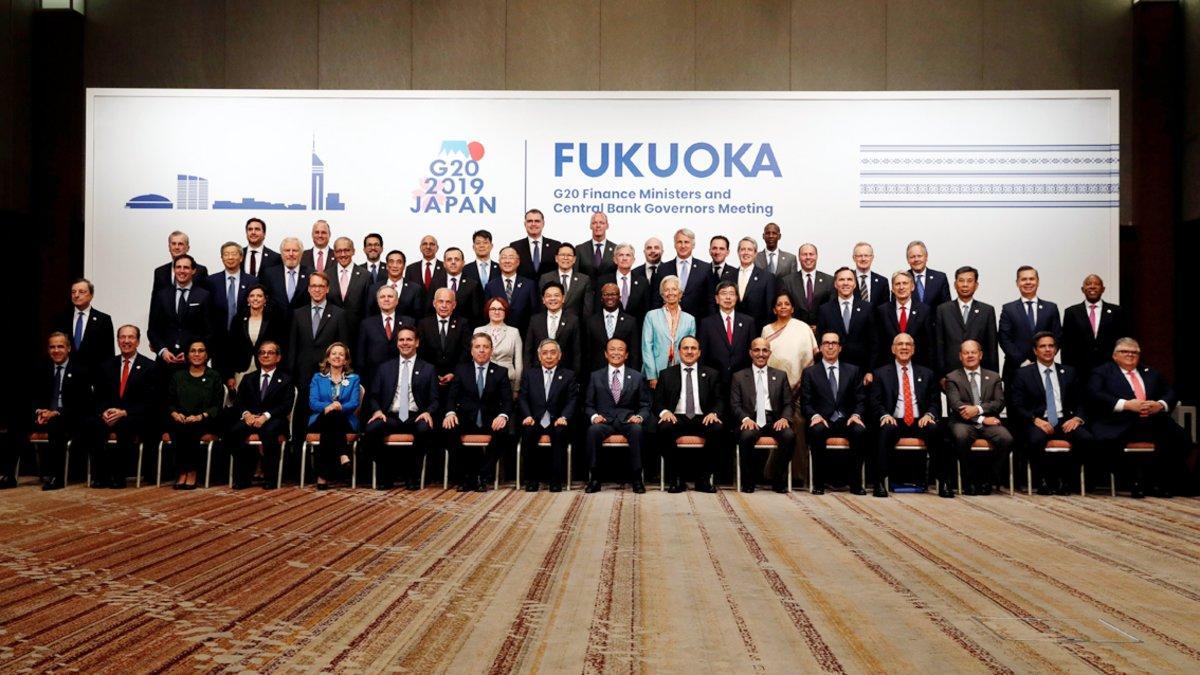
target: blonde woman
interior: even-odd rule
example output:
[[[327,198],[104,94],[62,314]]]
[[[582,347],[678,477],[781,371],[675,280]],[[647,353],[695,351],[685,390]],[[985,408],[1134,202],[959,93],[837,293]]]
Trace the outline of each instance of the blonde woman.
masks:
[[[659,291],[663,301],[663,307],[651,311],[646,314],[642,332],[642,369],[650,387],[656,387],[659,372],[679,362],[678,349],[680,341],[687,336],[694,336],[696,332],[696,322],[694,317],[682,309],[680,303],[683,293],[679,276],[669,275],[660,280]]]

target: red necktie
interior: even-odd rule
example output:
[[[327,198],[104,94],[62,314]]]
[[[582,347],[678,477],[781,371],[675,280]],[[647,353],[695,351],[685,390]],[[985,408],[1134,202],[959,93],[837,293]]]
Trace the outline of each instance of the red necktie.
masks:
[[[386,336],[389,341],[392,339],[392,316],[385,317],[385,330]]]
[[[425,272],[424,273],[423,284],[427,292],[431,284],[432,275],[431,268],[433,263],[426,262]]]
[[[317,256],[316,265],[317,271],[324,271],[324,257],[323,250],[317,250]]]
[[[907,333],[907,326],[908,322],[907,311],[905,306],[901,306],[900,309],[899,328],[901,333]]]
[[[726,335],[728,344],[731,346],[733,345],[733,336],[732,323],[731,316],[726,316]]]
[[[1125,372],[1131,384],[1134,394],[1136,400],[1141,401],[1146,401],[1146,393],[1139,377],[1132,370]]]
[[[128,379],[130,372],[130,359],[123,359],[123,364],[119,387],[119,397],[123,398],[125,392]]]
[[[912,394],[912,387],[908,375],[906,366],[902,366],[903,390],[904,402],[904,421],[906,425],[912,425],[915,419]]]

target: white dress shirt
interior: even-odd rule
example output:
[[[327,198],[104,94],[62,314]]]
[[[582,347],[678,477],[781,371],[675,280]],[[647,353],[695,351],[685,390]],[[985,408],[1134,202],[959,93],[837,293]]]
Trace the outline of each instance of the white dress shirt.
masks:
[[[417,411],[417,405],[413,394],[412,381],[413,371],[415,367],[415,357],[405,359],[402,356],[399,360],[398,377],[396,390],[389,410],[394,413],[398,413],[402,403],[400,399],[401,383],[399,378],[403,376],[405,369],[405,363],[408,363],[408,397],[407,408],[410,413]]]
[[[916,384],[914,374],[914,365],[911,361],[904,367],[897,360],[895,364],[898,386],[897,397],[892,416],[898,420],[903,420],[904,416],[904,379],[908,380],[912,397],[912,404],[914,419],[921,417],[922,413],[918,405]],[[902,369],[902,368],[907,368],[907,376]]]
[[[691,379],[692,383],[692,395],[694,410],[697,415],[704,415],[700,405],[699,384],[699,361],[689,366],[686,365],[681,362],[678,366],[681,373],[681,385],[679,401],[673,412],[677,415],[684,415],[686,412],[686,396],[688,389],[688,380]],[[687,371],[690,367],[691,371],[690,376]]]
[[[747,285],[756,267],[752,264],[748,266],[739,267],[738,272],[738,282],[739,298],[744,298]]]

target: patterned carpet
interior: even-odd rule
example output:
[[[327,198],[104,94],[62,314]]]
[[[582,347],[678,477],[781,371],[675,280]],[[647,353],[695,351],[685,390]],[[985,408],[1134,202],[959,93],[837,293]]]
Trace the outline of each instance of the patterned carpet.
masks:
[[[1002,496],[941,500],[931,495],[901,495],[885,500],[847,495],[633,494],[616,490],[599,493],[449,492],[252,491],[92,490],[75,486],[52,494],[26,488],[0,493],[0,671],[77,669],[87,672],[129,672],[253,670],[267,672],[774,672],[1199,672],[1200,668],[1200,501]]]

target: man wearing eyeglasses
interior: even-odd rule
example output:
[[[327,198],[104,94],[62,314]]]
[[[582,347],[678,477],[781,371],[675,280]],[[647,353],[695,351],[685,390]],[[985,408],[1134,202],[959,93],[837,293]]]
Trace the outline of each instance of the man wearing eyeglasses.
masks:
[[[261,344],[257,353],[258,371],[243,377],[238,389],[233,409],[234,421],[226,437],[230,450],[234,457],[234,489],[248,488],[260,460],[264,479],[263,489],[273,489],[277,484],[274,478],[278,467],[281,448],[288,435],[288,416],[292,409],[296,394],[291,378],[278,367],[280,360],[280,349],[277,343],[268,340]],[[260,444],[256,447],[248,442],[251,435],[257,435]]]

